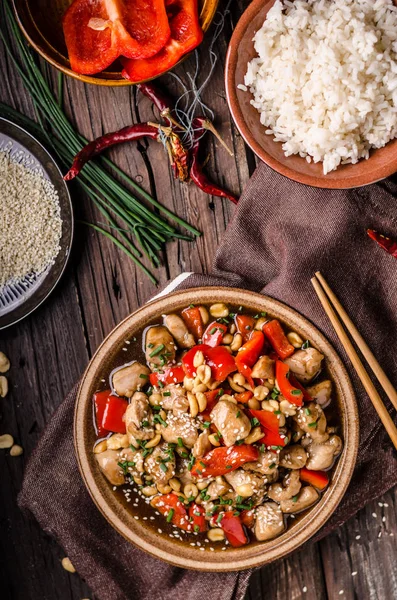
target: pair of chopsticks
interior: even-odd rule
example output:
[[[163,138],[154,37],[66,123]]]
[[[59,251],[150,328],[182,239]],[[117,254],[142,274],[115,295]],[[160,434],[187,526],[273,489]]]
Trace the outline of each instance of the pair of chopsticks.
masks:
[[[336,296],[320,272],[316,272],[315,276],[311,280],[318,297],[339,339],[351,361],[379,417],[391,439],[395,448],[397,449],[397,429],[373,383],[341,323],[341,320],[366,360],[383,389],[397,411],[397,393],[395,389],[363,338],[351,320]]]

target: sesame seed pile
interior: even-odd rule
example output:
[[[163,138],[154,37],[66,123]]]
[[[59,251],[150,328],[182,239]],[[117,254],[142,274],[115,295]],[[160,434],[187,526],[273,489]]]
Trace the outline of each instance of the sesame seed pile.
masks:
[[[26,276],[30,274],[38,275],[53,263],[60,250],[60,241],[62,229],[62,223],[58,195],[52,183],[39,174],[32,171],[23,165],[10,159],[7,152],[0,152],[0,197],[1,201],[0,216],[0,289],[7,284],[14,284],[19,282]]]

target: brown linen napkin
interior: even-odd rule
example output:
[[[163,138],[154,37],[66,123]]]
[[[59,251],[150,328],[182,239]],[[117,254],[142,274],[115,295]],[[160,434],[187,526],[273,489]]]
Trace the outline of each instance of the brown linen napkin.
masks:
[[[345,521],[367,502],[383,493],[397,482],[397,460],[388,437],[328,323],[310,283],[310,278],[317,269],[322,271],[392,380],[397,386],[397,361],[394,349],[397,336],[397,262],[367,238],[365,231],[368,226],[386,233],[397,235],[395,208],[396,184],[391,180],[358,190],[330,191],[310,188],[291,182],[261,164],[249,182],[216,256],[212,275],[190,275],[180,287],[223,285],[242,287],[265,293],[283,301],[304,314],[324,332],[338,350],[350,371],[355,386],[361,419],[361,439],[356,471],[346,496],[328,523],[317,535],[317,539]],[[219,574],[200,573],[174,568],[152,558],[130,545],[113,530],[94,506],[80,478],[73,448],[72,420],[76,391],[75,387],[53,417],[29,462],[19,500],[20,506],[31,511],[44,529],[59,541],[79,573],[101,600],[125,600],[136,597],[142,600],[201,600],[207,593],[214,600],[241,600],[244,596],[251,572]]]

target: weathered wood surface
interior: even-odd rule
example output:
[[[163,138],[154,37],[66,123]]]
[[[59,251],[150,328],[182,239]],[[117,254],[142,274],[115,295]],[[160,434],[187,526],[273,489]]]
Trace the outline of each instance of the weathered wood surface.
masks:
[[[83,370],[89,358],[107,333],[123,318],[151,297],[156,290],[128,259],[103,238],[90,230],[78,226],[72,259],[61,283],[48,301],[32,315],[21,323],[0,333],[0,348],[11,358],[10,393],[1,403],[0,433],[11,433],[24,449],[23,458],[12,458],[3,450],[0,454],[1,485],[0,586],[1,598],[16,600],[79,600],[94,597],[77,574],[70,575],[60,566],[64,551],[31,520],[22,515],[16,505],[16,497],[20,488],[26,461],[51,415]],[[397,570],[394,563],[397,552],[396,493],[392,491],[368,506],[341,528],[319,543],[308,545],[291,557],[257,571],[252,577],[246,600],[317,600],[342,598],[365,600],[390,600],[397,597]],[[209,271],[218,244],[234,209],[229,202],[210,199],[193,187],[182,186],[173,180],[160,144],[134,148],[131,144],[110,152],[113,159],[147,189],[157,194],[159,200],[200,229],[205,234],[194,243],[180,242],[170,243],[164,253],[164,265],[158,273],[161,284],[185,270]],[[153,111],[147,99],[136,96],[132,88],[109,89],[83,85],[69,78],[65,87],[65,102],[72,120],[83,134],[89,137],[120,128],[136,120],[153,119]],[[248,0],[234,2],[223,33],[216,46],[219,62],[204,98],[215,112],[219,129],[226,140],[235,150],[235,159],[211,142],[211,158],[208,167],[212,176],[237,193],[241,190],[255,167],[255,159],[245,146],[232,123],[227,107],[223,83],[223,63],[232,28]],[[0,99],[28,115],[33,115],[32,104],[12,66],[1,49]],[[73,200],[77,215],[92,221],[102,221],[87,199],[73,186]],[[182,77],[193,65],[187,60],[178,71]],[[175,90],[175,83],[169,76],[164,78],[164,84]],[[203,63],[209,59],[205,44],[200,52]]]

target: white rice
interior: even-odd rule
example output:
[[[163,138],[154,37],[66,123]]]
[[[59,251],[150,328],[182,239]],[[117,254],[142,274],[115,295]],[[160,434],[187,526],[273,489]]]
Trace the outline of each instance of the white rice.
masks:
[[[288,0],[277,0],[261,29],[255,34],[254,43],[258,56],[249,63],[244,82],[254,97],[251,103],[260,113],[260,121],[266,128],[266,133],[275,136],[275,140],[281,142],[286,156],[297,154],[315,162],[322,161],[325,174],[335,169],[342,163],[355,163],[361,158],[369,158],[369,149],[382,147],[397,135],[397,9],[391,0]]]

